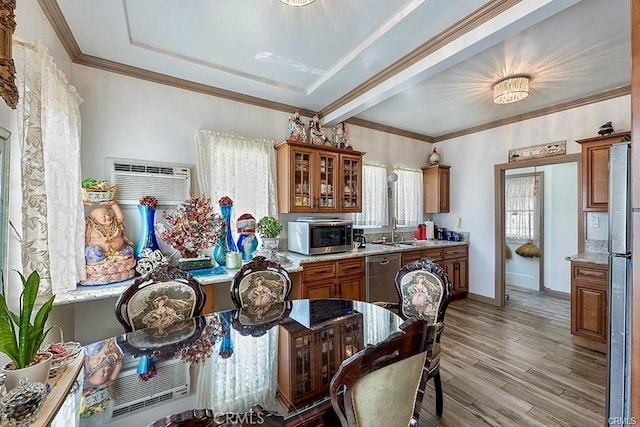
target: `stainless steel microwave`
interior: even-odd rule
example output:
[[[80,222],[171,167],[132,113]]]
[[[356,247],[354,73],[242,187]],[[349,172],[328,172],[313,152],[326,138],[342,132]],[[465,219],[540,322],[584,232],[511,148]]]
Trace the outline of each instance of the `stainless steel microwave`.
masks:
[[[288,222],[288,250],[294,252],[307,255],[334,253],[348,251],[352,249],[353,229],[353,225],[351,221],[331,218],[317,218],[309,217],[307,218],[300,218],[296,221]]]

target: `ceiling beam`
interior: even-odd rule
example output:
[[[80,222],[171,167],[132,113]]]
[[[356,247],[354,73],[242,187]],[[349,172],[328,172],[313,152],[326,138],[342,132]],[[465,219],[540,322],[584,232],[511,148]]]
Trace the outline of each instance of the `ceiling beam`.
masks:
[[[493,0],[434,37],[400,60],[388,67],[322,110],[326,123],[333,124],[354,116],[435,75],[453,66],[527,28],[557,13],[578,2],[579,0]]]

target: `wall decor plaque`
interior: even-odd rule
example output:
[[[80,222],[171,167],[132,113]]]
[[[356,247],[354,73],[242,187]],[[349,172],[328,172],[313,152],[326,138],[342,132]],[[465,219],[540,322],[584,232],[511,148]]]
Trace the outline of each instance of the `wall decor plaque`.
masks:
[[[513,162],[559,155],[566,154],[566,140],[556,142],[515,149],[508,150],[508,161]]]

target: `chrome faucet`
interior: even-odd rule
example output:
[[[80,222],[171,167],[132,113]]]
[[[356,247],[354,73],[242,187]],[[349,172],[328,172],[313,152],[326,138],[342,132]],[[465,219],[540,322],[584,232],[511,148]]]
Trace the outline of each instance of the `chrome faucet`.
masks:
[[[396,217],[392,217],[391,220],[391,244],[393,245],[395,242],[395,230],[397,230],[397,219]]]

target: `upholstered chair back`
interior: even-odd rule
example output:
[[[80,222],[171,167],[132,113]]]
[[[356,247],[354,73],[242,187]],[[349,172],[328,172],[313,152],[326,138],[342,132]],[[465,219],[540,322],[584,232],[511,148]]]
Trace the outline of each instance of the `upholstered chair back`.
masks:
[[[121,294],[115,306],[115,315],[127,332],[147,328],[158,328],[160,334],[174,323],[201,314],[205,301],[205,295],[202,286],[188,273],[168,264],[164,264],[157,267],[147,275],[137,278],[132,285]]]
[[[399,305],[400,315],[405,318],[420,318],[431,324],[443,322],[445,311],[449,301],[452,286],[449,278],[443,268],[430,258],[424,258],[405,265],[397,273],[395,279],[396,288],[400,298]]]
[[[237,308],[249,308],[253,313],[254,319],[258,318],[263,314],[269,311],[271,306],[275,303],[281,303],[287,300],[291,291],[291,280],[287,271],[282,268],[279,264],[272,262],[261,256],[257,256],[250,262],[244,265],[236,274],[232,282],[231,295],[232,300]]]
[[[404,427],[417,424],[422,402],[427,375],[424,367],[429,365],[435,336],[436,327],[418,319],[411,319],[403,325],[404,331],[394,334],[380,344],[366,348],[343,362],[331,381],[330,394],[333,407],[343,427],[357,426],[362,427]]]

